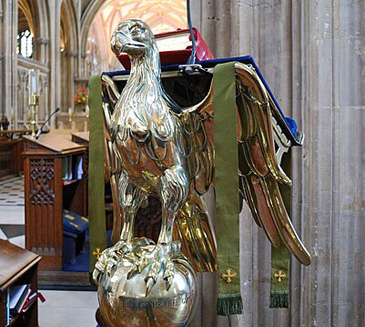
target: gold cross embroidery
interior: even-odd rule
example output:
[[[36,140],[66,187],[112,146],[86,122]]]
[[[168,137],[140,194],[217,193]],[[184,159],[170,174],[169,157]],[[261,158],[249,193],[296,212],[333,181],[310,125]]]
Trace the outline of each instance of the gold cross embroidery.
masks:
[[[133,316],[132,323],[134,326],[139,326],[139,319],[137,317]]]
[[[238,277],[236,273],[232,273],[232,272],[231,268],[227,268],[227,272],[226,274],[222,274],[221,277],[227,282],[225,283],[230,283],[232,282],[232,278]]]
[[[100,253],[100,248],[99,247],[95,249],[97,250],[93,252],[93,255],[96,256],[97,259],[99,259],[102,253],[101,251]]]
[[[277,278],[278,283],[279,283],[283,280],[282,279],[286,277],[286,276],[285,272],[284,274],[282,270],[278,270],[278,273],[274,274],[274,277]]]

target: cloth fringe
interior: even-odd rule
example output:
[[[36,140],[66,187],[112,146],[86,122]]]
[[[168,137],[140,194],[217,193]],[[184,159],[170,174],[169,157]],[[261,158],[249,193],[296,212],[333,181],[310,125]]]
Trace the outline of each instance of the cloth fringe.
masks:
[[[289,308],[290,305],[289,294],[288,292],[272,292],[270,295],[270,308]]]
[[[218,295],[217,308],[217,314],[221,316],[235,315],[244,313],[243,312],[243,306],[241,294],[231,293],[227,294],[220,294]]]

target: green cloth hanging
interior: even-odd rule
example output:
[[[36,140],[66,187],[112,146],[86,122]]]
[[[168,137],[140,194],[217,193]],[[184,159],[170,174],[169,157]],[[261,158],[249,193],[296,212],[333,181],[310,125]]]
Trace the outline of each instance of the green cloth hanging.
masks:
[[[235,62],[228,62],[230,63],[220,64],[215,67],[213,79],[214,122],[215,128],[215,180],[216,202],[216,224],[218,273],[218,296],[217,311],[218,315],[230,315],[241,314],[243,310],[243,306],[240,291],[239,239],[239,217],[240,205],[238,177],[237,125],[236,116],[236,96],[235,73]]]
[[[104,163],[104,139],[103,122],[102,99],[102,86],[101,75],[91,76],[89,83],[89,106],[90,110],[89,119],[90,126],[89,141],[89,171],[88,175],[89,181],[88,187],[89,189],[89,197],[88,201],[89,205],[89,224],[90,246],[90,274],[94,270],[95,264],[101,253],[107,247],[105,204],[104,196],[105,198]]]
[[[271,256],[271,277],[270,300],[270,308],[289,308],[290,304],[289,288],[290,276],[290,255],[288,250],[282,242],[281,245],[277,248],[272,247]]]
[[[218,315],[227,315],[242,314],[243,306],[240,291],[239,240],[239,217],[240,205],[239,201],[237,134],[236,107],[235,62],[216,65],[214,70],[213,85],[215,136],[216,167],[215,168],[217,234],[218,284],[219,290],[217,308]],[[101,75],[90,77],[89,86],[90,126],[89,147],[89,192],[90,272],[92,272],[98,257],[107,245],[107,240],[105,222],[104,183],[104,160],[99,160],[104,157],[104,141],[102,103],[102,90]],[[272,249],[271,287],[270,296],[270,307],[276,308],[289,307],[289,254],[287,249],[283,246]],[[285,189],[283,199],[289,213],[290,211],[290,189]],[[278,275],[282,276],[279,283]]]
[[[289,251],[283,243],[282,241],[281,244],[278,248],[272,247],[271,256],[271,277],[270,300],[270,308],[290,308],[290,295],[289,291],[290,285],[290,255]],[[291,187],[279,184],[280,192],[286,209],[291,217]],[[282,157],[281,167],[291,178],[291,151]]]

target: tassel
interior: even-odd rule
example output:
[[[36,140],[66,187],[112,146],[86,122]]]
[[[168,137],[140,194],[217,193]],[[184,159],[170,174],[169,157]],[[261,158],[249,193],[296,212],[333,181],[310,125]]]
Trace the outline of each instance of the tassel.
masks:
[[[217,314],[221,316],[235,315],[244,313],[243,312],[243,305],[242,301],[241,294],[234,294],[231,293],[227,294],[220,294],[218,295],[217,308]]]
[[[270,308],[289,308],[290,305],[289,296],[288,292],[272,292],[270,295]]]

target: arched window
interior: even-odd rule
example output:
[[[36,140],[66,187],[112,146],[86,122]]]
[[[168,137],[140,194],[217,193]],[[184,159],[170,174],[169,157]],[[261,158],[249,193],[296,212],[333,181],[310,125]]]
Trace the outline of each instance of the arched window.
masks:
[[[26,29],[18,34],[17,39],[17,54],[19,54],[26,58],[32,58],[33,56],[33,37],[29,29]]]
[[[18,24],[17,47],[17,54],[25,58],[33,58],[33,34],[34,30],[33,19],[33,14],[29,5],[29,3],[20,0],[18,10]]]
[[[140,18],[146,21],[152,29],[153,33],[157,34],[187,27],[186,12],[186,0],[145,0],[141,1],[135,0],[107,0],[98,11],[90,27],[88,35],[87,56],[86,60],[87,64],[88,75],[92,73],[100,72],[100,70],[115,70],[122,69],[110,47],[110,40],[112,35],[119,23],[129,18]]]

